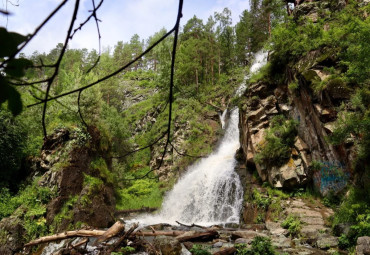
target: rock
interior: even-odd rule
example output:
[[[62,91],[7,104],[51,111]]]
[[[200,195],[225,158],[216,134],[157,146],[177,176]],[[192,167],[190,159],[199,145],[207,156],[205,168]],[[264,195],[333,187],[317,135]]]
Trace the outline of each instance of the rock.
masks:
[[[176,238],[168,236],[156,236],[153,243],[156,249],[158,249],[161,253],[163,255],[180,255],[181,253],[182,247],[180,243]]]
[[[335,226],[333,230],[334,234],[337,236],[341,236],[343,234],[347,235],[349,232],[352,224],[348,223],[342,223],[335,225]]]
[[[234,243],[237,244],[250,244],[252,240],[251,239],[241,238],[237,238]]]
[[[333,99],[348,99],[352,96],[351,95],[352,90],[348,88],[342,79],[338,78],[334,78],[334,79],[329,80],[326,86],[326,89],[325,89],[328,93]]]
[[[10,216],[12,217],[5,218],[0,221],[0,255],[11,255],[20,251],[23,247],[25,241],[24,237],[26,233],[25,229],[20,219],[14,216]]]
[[[273,235],[279,236],[283,236],[287,234],[289,230],[282,228],[280,223],[270,222],[266,222],[266,227],[270,232]]]
[[[356,255],[369,255],[370,253],[370,237],[368,236],[362,236],[364,237],[359,237],[357,240],[356,251]]]
[[[221,248],[223,246],[223,242],[217,242],[213,244],[212,247],[213,248]]]
[[[231,238],[235,240],[236,239],[241,238],[248,239],[252,240],[254,237],[259,236],[267,237],[267,235],[265,234],[254,231],[246,230],[241,230],[237,231],[233,231],[231,235]]]
[[[300,160],[296,160],[297,164],[296,164],[292,158],[286,164],[280,167],[275,167],[277,166],[271,167],[271,168],[268,172],[268,177],[269,183],[275,187],[279,188],[281,187],[290,189],[293,188],[301,186],[307,182],[307,177],[306,175],[300,166],[300,165],[302,161]]]
[[[318,248],[323,249],[327,249],[335,247],[339,246],[338,245],[338,238],[333,236],[325,235],[321,235],[317,241],[316,245],[317,245]]]
[[[291,239],[286,237],[287,236],[281,235],[276,235],[278,236],[274,236],[270,239],[272,240],[272,244],[277,248],[281,249],[282,248],[288,248],[292,246],[291,243]]]

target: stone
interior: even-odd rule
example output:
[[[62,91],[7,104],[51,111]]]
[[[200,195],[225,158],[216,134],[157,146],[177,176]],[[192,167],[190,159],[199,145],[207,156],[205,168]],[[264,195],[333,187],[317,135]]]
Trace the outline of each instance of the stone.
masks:
[[[248,118],[253,121],[256,120],[260,119],[261,115],[262,117],[265,111],[266,110],[262,107],[263,108],[260,108],[254,111],[248,113]]]
[[[224,243],[222,242],[217,242],[213,244],[212,247],[213,248],[221,248],[222,247]]]
[[[162,255],[180,255],[181,253],[182,247],[180,243],[176,238],[168,236],[156,236],[153,243],[154,247],[160,251]]]
[[[251,239],[239,238],[237,239],[236,239],[234,243],[237,244],[250,244],[252,240]]]
[[[307,180],[306,174],[304,173],[303,168],[297,166],[292,158],[286,164],[280,167],[275,167],[277,166],[271,167],[271,168],[268,172],[268,177],[269,183],[275,187],[279,187],[288,188],[288,189],[298,187],[304,185]],[[298,163],[302,162],[298,160],[297,163]]]
[[[26,231],[20,219],[14,216],[12,216],[7,218],[3,218],[0,222],[0,254],[5,255],[12,255],[20,251],[23,247],[25,240]]]
[[[357,255],[369,255],[370,253],[370,237],[368,236],[362,236],[357,239],[356,252]]]
[[[297,137],[294,145],[297,149],[299,151],[305,151],[309,150],[309,149],[306,143],[299,137]]]
[[[267,235],[259,232],[248,230],[240,230],[238,231],[233,231],[231,235],[231,238],[235,240],[235,239],[242,238],[248,239],[252,240],[254,237],[259,236],[267,237]]]
[[[272,235],[281,236],[285,236],[288,232],[288,230],[281,227],[280,223],[270,222],[266,222],[266,227]]]
[[[316,243],[317,247],[321,249],[327,249],[335,247],[339,246],[338,245],[338,238],[333,236],[325,235],[321,236],[319,236],[319,238]]]
[[[287,236],[281,235],[276,235],[278,236],[274,236],[270,239],[272,240],[272,244],[277,248],[281,249],[282,248],[288,248],[292,246],[291,243],[291,239],[286,237]]]

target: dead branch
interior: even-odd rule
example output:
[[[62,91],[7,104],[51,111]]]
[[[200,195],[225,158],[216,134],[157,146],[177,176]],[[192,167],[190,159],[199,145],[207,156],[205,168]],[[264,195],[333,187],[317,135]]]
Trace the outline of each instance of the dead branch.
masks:
[[[144,231],[139,230],[134,233],[134,235],[139,236],[171,236],[176,237],[186,233],[186,231],[156,231],[152,232]]]
[[[152,212],[156,210],[158,210],[158,208],[143,207],[139,209],[134,209],[120,210],[115,212],[114,214],[116,215],[125,214],[141,212]]]
[[[119,247],[120,244],[132,234],[134,230],[138,227],[138,223],[135,223],[127,232],[126,231],[122,237],[121,237],[113,244],[112,245],[110,249],[108,249],[107,254],[109,254]]]
[[[191,228],[192,227],[198,227],[204,229],[209,229],[207,227],[199,225],[193,223],[192,225],[188,225],[181,223],[178,221],[175,222],[179,224],[179,225]]]
[[[105,241],[111,238],[112,237],[117,235],[123,231],[124,231],[125,227],[125,226],[122,222],[118,221],[110,227],[107,231],[96,240],[94,244],[96,245],[97,244]]]
[[[202,241],[211,240],[218,236],[218,232],[213,230],[209,230],[211,231],[201,232],[197,232],[192,235],[186,236],[179,236],[175,238],[180,242],[193,241]]]
[[[24,245],[25,247],[32,246],[44,243],[62,240],[67,238],[80,237],[94,237],[101,236],[107,231],[101,230],[75,230],[73,231],[67,231],[63,233],[59,233],[54,235],[42,237],[38,239],[32,241]]]

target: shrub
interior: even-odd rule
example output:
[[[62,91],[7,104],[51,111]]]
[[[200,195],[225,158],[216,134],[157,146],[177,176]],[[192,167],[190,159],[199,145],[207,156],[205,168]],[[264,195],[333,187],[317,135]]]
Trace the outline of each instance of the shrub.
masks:
[[[272,247],[271,241],[269,238],[258,236],[257,236],[252,240],[251,247],[252,248],[246,248],[248,247],[244,244],[239,244],[235,245],[236,251],[235,255],[275,255],[276,253],[273,246]]]
[[[194,255],[211,255],[211,253],[208,249],[201,245],[194,245],[190,250],[190,252]]]
[[[291,148],[294,144],[294,140],[297,134],[297,122],[293,120],[286,120],[284,116],[280,115],[274,117],[271,121],[271,126],[266,132],[265,141],[260,147],[258,152],[255,156],[256,163],[260,164],[265,163],[269,165],[280,165],[286,162],[290,157],[291,152]]]
[[[298,217],[292,215],[288,215],[288,217],[282,222],[281,226],[286,229],[288,229],[290,235],[293,236],[298,236],[301,229],[301,222]]]

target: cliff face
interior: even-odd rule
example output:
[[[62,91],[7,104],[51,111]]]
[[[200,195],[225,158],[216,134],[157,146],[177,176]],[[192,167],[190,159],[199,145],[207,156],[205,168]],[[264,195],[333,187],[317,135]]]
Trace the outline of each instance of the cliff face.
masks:
[[[356,156],[354,142],[354,137],[340,144],[335,146],[328,142],[328,138],[335,128],[335,123],[340,116],[338,108],[342,105],[348,105],[351,97],[355,93],[354,89],[338,78],[344,71],[339,57],[343,49],[332,46],[324,46],[307,52],[286,62],[277,70],[286,78],[278,80],[268,75],[263,78],[249,84],[240,104],[240,138],[247,165],[250,169],[256,168],[262,181],[267,181],[275,187],[284,188],[292,188],[301,187],[312,181],[317,189],[323,194],[332,191],[337,192],[344,188],[353,173],[352,163]],[[297,26],[305,22],[318,27],[326,32],[332,24],[321,17],[321,23],[316,23],[323,13],[340,11],[346,6],[345,2],[332,3],[328,1],[311,1],[297,6],[293,13]],[[320,89],[314,89],[317,84],[324,87]],[[277,52],[271,52],[270,59]]]

